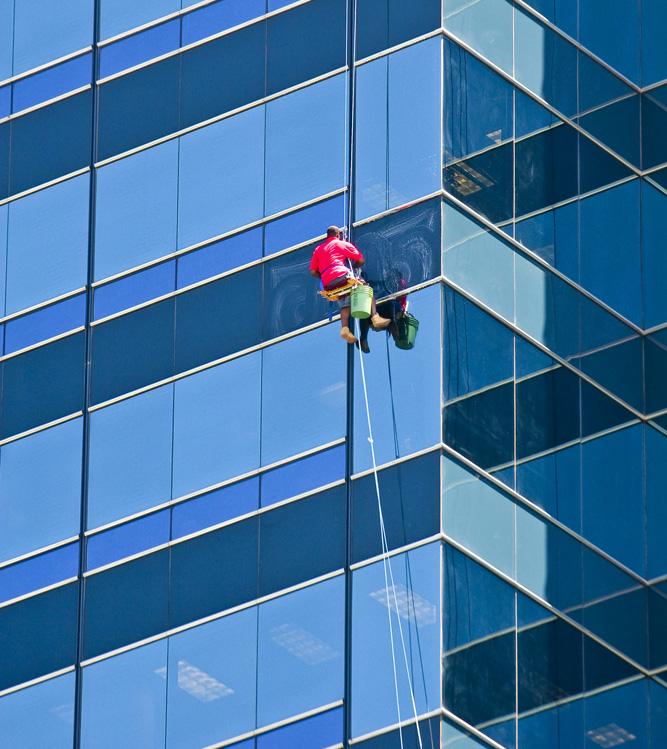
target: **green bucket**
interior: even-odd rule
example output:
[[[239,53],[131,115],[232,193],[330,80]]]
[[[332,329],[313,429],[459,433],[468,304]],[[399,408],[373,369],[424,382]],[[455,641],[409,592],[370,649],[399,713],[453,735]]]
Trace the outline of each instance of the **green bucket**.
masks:
[[[370,317],[371,313],[373,292],[372,288],[368,285],[357,285],[351,292],[351,317],[363,319]]]
[[[409,350],[413,348],[415,344],[415,339],[419,325],[419,321],[414,317],[409,314],[398,319],[396,322],[398,329],[398,337],[395,341],[395,345],[400,349]]]

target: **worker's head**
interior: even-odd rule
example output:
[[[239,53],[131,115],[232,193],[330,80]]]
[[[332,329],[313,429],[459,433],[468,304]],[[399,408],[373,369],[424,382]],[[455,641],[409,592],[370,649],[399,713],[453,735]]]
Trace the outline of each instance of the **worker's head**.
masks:
[[[333,225],[328,227],[327,232],[327,236],[328,238],[335,237],[340,237],[341,232],[339,228],[337,226]]]

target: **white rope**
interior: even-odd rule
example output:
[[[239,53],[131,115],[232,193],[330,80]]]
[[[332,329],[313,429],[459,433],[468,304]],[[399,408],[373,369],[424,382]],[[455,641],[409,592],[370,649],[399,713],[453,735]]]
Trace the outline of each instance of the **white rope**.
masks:
[[[403,749],[403,741],[400,712],[400,705],[394,647],[389,594],[389,582],[387,578],[387,568],[389,573],[397,618],[408,682],[420,749],[423,749],[415,698],[403,632],[401,623],[395,583],[392,570],[382,509],[377,468],[375,455],[365,374],[363,355],[359,346],[359,354],[369,435],[368,440],[370,444],[374,477],[378,506],[382,548],[382,554],[387,598],[386,601],[388,613],[395,687],[399,728],[400,745]],[[361,336],[360,325],[357,333]],[[409,599],[407,602],[409,615]]]

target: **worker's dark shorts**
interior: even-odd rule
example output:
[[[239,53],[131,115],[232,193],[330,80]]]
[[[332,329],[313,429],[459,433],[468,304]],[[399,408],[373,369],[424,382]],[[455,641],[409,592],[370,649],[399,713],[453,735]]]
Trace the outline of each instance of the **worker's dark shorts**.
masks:
[[[337,277],[331,281],[325,286],[325,290],[330,291],[344,285],[347,280],[351,275],[347,273]],[[340,309],[351,306],[350,293],[341,296],[336,300]]]

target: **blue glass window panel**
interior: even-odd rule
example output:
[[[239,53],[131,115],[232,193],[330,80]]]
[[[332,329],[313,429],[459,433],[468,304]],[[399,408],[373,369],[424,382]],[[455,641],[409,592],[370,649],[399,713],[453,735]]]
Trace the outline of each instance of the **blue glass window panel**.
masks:
[[[346,140],[347,125],[346,106],[347,76],[342,74],[266,103],[266,162],[265,215],[271,215],[345,186],[347,153]]]
[[[271,12],[277,10],[290,4],[295,0],[267,0],[268,2],[267,12]]]
[[[92,529],[169,501],[171,496],[172,423],[173,386],[167,385],[91,413],[90,429],[90,457],[88,499],[88,527]]]
[[[551,211],[547,211],[519,222],[515,223],[515,236],[518,241],[552,266],[556,268],[576,282],[579,282],[578,203],[574,202]]]
[[[261,219],[263,214],[264,130],[264,109],[260,106],[190,133],[181,138],[180,155],[178,219],[178,247],[181,249]]]
[[[633,181],[595,195],[582,201],[580,205],[580,233],[581,285],[615,310],[636,324],[641,326],[641,274],[639,208],[639,180]]]
[[[258,477],[254,477],[200,496],[174,506],[172,512],[172,538],[176,539],[205,529],[255,511],[259,508],[259,481]]]
[[[221,0],[182,16],[182,46],[190,44],[263,15],[265,11],[265,0]],[[192,2],[183,2],[183,8],[195,3]]]
[[[621,740],[628,741],[636,741],[636,747],[657,747],[664,739],[664,734],[656,733],[652,725],[649,729],[648,712],[648,679],[641,679],[629,684],[586,697],[584,710],[585,722],[584,730],[587,737],[592,735],[617,743]],[[651,684],[651,695],[655,686]],[[649,744],[649,730],[652,738]]]
[[[630,95],[636,106],[637,99],[630,87],[586,54],[580,50],[578,58],[579,64],[578,76],[580,84],[579,89],[579,105],[578,109],[581,113],[600,107],[602,112],[609,112],[614,110],[605,109],[604,105]],[[638,133],[632,133],[635,137]]]
[[[0,608],[0,629],[3,633],[3,644],[6,649],[3,659],[3,667],[0,673],[0,689],[11,687],[73,665],[76,659],[78,583],[74,582]]]
[[[79,559],[79,543],[73,543],[8,567],[0,568],[0,603],[4,602],[77,576]]]
[[[172,260],[149,268],[95,289],[94,298],[95,319],[99,319],[122,311],[164,295],[175,289],[176,260]]]
[[[268,465],[343,437],[345,432],[346,390],[345,361],[343,356],[331,357],[332,337],[339,335],[332,327],[326,326],[267,348],[263,353],[261,452],[262,465]]]
[[[7,249],[7,238],[8,214],[9,204],[0,205],[0,312],[4,317],[5,309],[6,277]]]
[[[252,607],[171,637],[169,644],[167,723],[167,746],[194,749],[215,744],[253,730],[255,726],[257,637],[257,607]]]
[[[389,111],[388,115],[389,183],[389,209],[440,189],[441,135],[441,102],[433,92],[439,90],[441,71],[441,38],[433,38],[395,53],[389,56]]]
[[[173,140],[100,168],[97,173],[97,196],[95,242],[95,280],[97,281],[167,255],[176,249],[177,208],[178,140]]]
[[[12,89],[11,85],[6,85],[8,86],[0,87],[0,119],[2,119],[9,116],[11,111],[11,105]]]
[[[170,510],[164,510],[89,537],[87,543],[86,569],[90,570],[100,567],[168,542],[170,538]]]
[[[257,749],[284,749],[287,745],[292,749],[323,749],[342,743],[343,737],[343,708],[340,707],[288,725],[257,737]]]
[[[41,0],[23,0],[15,5],[14,28],[14,65],[13,74],[17,75],[40,65],[91,45],[93,41],[93,5],[87,0],[69,0],[63,3],[45,5]]]
[[[259,468],[260,390],[260,354],[256,352],[177,381],[175,387],[173,497],[180,497]]]
[[[168,22],[152,27],[132,36],[124,38],[108,46],[100,48],[100,70],[99,77],[104,78],[165,54],[179,48],[180,44],[180,19],[176,18]]]
[[[87,666],[83,671],[81,746],[90,749],[94,747],[131,746],[165,746],[165,732],[167,697],[167,638]],[[118,719],[119,714],[123,716],[123,720]]]
[[[261,505],[264,507],[315,489],[343,478],[345,474],[345,446],[342,445],[331,449],[283,466],[263,474],[261,478]]]
[[[443,745],[455,749],[488,749],[489,745],[472,734],[466,731],[459,726],[450,721],[445,719],[442,723],[442,731]]]
[[[345,204],[347,199],[347,195],[340,195],[270,222],[265,225],[265,244],[264,255],[270,255],[323,234],[329,225],[345,226]]]
[[[388,99],[388,55],[356,69],[355,137],[356,141],[355,166],[355,219],[360,220],[388,209],[388,142],[387,121]]]
[[[641,85],[646,86],[667,78],[667,60],[664,55],[661,31],[667,21],[667,9],[661,0],[643,0],[641,16]]]
[[[554,360],[535,347],[524,339],[517,336],[515,340],[516,377],[521,378],[549,368],[555,365]]]
[[[426,448],[440,442],[441,425],[439,408],[441,401],[441,304],[440,285],[437,284],[409,296],[410,311],[419,321],[419,330],[414,349],[406,353],[390,344],[383,333],[377,344],[371,339],[371,352],[364,361],[376,461],[381,464]],[[357,436],[355,440],[354,471],[358,472],[372,467],[367,421],[363,389],[359,386],[355,391],[354,428]],[[355,364],[355,382],[361,383],[360,361],[357,354]]]
[[[649,579],[664,575],[667,570],[667,550],[663,542],[667,529],[667,506],[662,499],[664,487],[667,483],[667,438],[659,431],[650,427],[646,427],[646,494],[647,534],[646,538],[648,575]]]
[[[602,0],[593,0],[582,5],[579,9],[579,39],[580,43],[626,77],[639,84],[639,16],[639,4],[629,3],[621,13],[609,13],[607,4]]]
[[[92,71],[92,52],[74,59],[53,67],[29,77],[15,81],[13,89],[13,112],[18,112],[59,96],[91,83]]]
[[[391,558],[395,589],[389,589],[389,608],[391,613],[401,718],[414,715],[397,619],[400,615],[417,712],[423,713],[440,706],[440,662],[440,543],[435,543]],[[381,561],[354,571],[352,610],[352,736],[358,736],[397,722],[397,712],[387,608],[387,585]],[[398,602],[398,612],[393,596],[394,591]]]
[[[89,166],[91,154],[92,126],[92,90],[89,89],[56,101],[45,107],[36,108],[13,119],[11,123],[11,146],[10,195],[19,193]],[[40,159],[34,159],[35,143],[40,143]]]
[[[582,194],[634,175],[631,170],[616,158],[612,156],[584,135],[579,135],[579,144],[580,182],[579,191]],[[645,111],[643,122],[646,127],[648,120]],[[644,138],[645,143],[650,139]],[[635,116],[632,120],[636,122]]]
[[[514,92],[515,100],[515,138],[520,138],[552,125],[555,119],[551,113],[520,90],[515,88]]]
[[[641,102],[638,93],[607,105],[578,118],[578,122],[584,129],[618,154],[638,167],[640,166],[640,106]],[[645,118],[648,113],[644,108],[645,128],[645,133],[643,137],[650,142],[651,134],[650,118]],[[650,152],[645,149],[644,157]],[[649,101],[644,99],[644,105]],[[660,113],[660,120],[664,116]]]
[[[14,23],[14,0],[0,0],[0,80],[8,79],[12,76],[13,62],[13,45]]]
[[[28,351],[20,355],[5,359],[2,365],[4,401],[2,415],[2,439],[7,438],[75,413],[84,409],[85,332],[81,331]]]
[[[561,704],[549,710],[540,711],[521,718],[518,722],[519,746],[541,745],[546,749],[584,749],[584,732],[583,728],[584,714],[583,700],[578,700]],[[549,743],[544,742],[548,736]]]
[[[667,199],[664,194],[645,181],[642,181],[641,223],[642,251],[642,270],[644,313],[644,327],[647,328],[667,322],[667,299],[663,292],[661,281],[667,273],[667,258],[662,250],[667,224],[666,217]]]
[[[2,465],[0,477],[0,561],[1,562],[79,534],[81,493],[82,420],[78,418],[5,445],[0,450]]]
[[[181,289],[261,258],[262,252],[262,227],[258,227],[241,233],[186,254],[178,258],[177,288]]]
[[[43,341],[68,332],[85,324],[86,306],[87,295],[84,293],[22,317],[9,321],[5,326],[5,354],[9,354]]]
[[[389,47],[393,47],[403,42],[420,36],[441,26],[441,0],[417,0],[407,5],[400,0],[366,0],[358,4],[356,23],[356,56],[359,60]]]
[[[142,0],[138,2],[134,0],[104,0],[101,4],[100,21],[100,38],[104,40],[130,30],[180,10],[181,5],[179,0]]]
[[[267,96],[346,65],[346,14],[347,4],[342,0],[314,0],[267,20]],[[344,107],[342,100],[338,107],[332,103],[328,108],[328,112],[338,112],[344,116]],[[303,29],[327,29],[325,34],[304,34]],[[318,117],[318,124],[315,129],[325,124],[323,120],[330,118]],[[317,115],[326,110],[318,107]]]
[[[512,75],[513,19],[513,4],[505,0],[484,0],[471,4],[465,4],[458,0],[444,0],[444,26],[455,35],[504,71]]]
[[[84,286],[87,278],[89,192],[89,175],[85,174],[34,193],[12,203],[9,208],[6,314],[11,314]]]
[[[54,749],[70,749],[73,744],[75,673],[71,672],[27,688],[9,694],[0,699],[0,723],[3,727],[3,742],[7,748],[48,746]]]
[[[342,699],[344,690],[344,597],[345,585],[343,575],[261,604],[259,608],[258,675],[257,700],[257,726],[263,727],[287,718]]]

